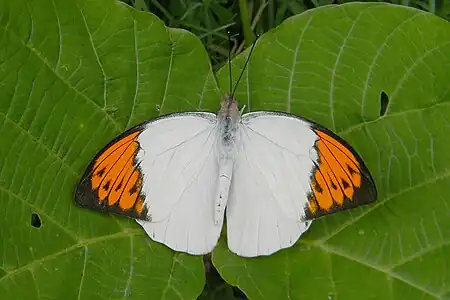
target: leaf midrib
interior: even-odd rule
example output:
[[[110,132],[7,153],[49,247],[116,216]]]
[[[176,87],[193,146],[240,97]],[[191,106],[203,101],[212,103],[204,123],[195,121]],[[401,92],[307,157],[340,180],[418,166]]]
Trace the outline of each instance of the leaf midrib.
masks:
[[[0,285],[4,280],[13,276],[26,270],[30,270],[35,266],[58,257],[60,256],[84,247],[109,240],[124,238],[130,238],[130,236],[140,236],[145,235],[141,229],[127,229],[129,230],[107,235],[101,236],[89,239],[83,240],[77,243],[63,249],[59,251],[48,255],[24,265],[10,271],[6,271],[6,275],[0,278]]]
[[[439,102],[435,102],[428,106],[424,107],[417,108],[413,108],[401,111],[380,117],[369,121],[364,121],[348,127],[336,133],[340,136],[344,136],[348,134],[365,126],[377,123],[386,119],[394,118],[395,117],[399,117],[407,115],[411,113],[414,113],[426,111],[434,108],[442,106],[445,107],[449,105],[450,105],[450,99],[449,101]],[[450,87],[447,89],[450,90]]]
[[[323,238],[317,241],[324,243],[344,230],[371,212],[385,204],[388,201],[394,198],[428,185],[436,182],[443,179],[450,177],[450,171],[449,171],[428,180],[422,181],[419,183],[411,186],[396,193],[387,196],[383,199],[375,202],[369,207],[363,211],[360,215],[349,220],[339,227],[334,231],[323,237]]]

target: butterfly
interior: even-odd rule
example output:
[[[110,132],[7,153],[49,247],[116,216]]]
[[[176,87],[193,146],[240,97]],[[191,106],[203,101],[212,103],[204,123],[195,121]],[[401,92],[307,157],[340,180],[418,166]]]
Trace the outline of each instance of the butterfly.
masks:
[[[165,115],[138,125],[124,132],[99,151],[89,165],[76,186],[74,201],[81,207],[135,218],[153,240],[164,244],[174,250],[199,255],[211,252],[217,243],[226,215],[228,249],[242,257],[268,255],[293,245],[310,226],[313,220],[319,217],[373,202],[377,199],[377,190],[373,179],[363,160],[349,144],[328,129],[312,121],[289,113],[265,111],[252,112],[241,114],[232,92],[224,97],[218,115],[207,112],[184,112]]]

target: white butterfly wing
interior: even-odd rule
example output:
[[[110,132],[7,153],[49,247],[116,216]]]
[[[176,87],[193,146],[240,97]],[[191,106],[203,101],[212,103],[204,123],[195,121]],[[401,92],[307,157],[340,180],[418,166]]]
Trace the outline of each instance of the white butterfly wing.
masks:
[[[230,250],[242,256],[250,257],[270,254],[294,244],[303,232],[308,229],[313,219],[375,201],[377,197],[377,191],[373,180],[361,157],[343,140],[329,130],[311,121],[285,113],[267,112],[257,112],[244,115],[238,131],[237,140],[238,148],[227,211],[228,246]]]
[[[218,164],[215,158],[216,115],[208,113],[183,113],[169,116],[147,124],[145,129],[138,138],[141,150],[136,157],[143,174],[142,194],[146,196],[144,203],[150,218],[150,222],[137,220],[153,240],[163,243],[172,249],[198,255],[211,252],[217,242],[221,231],[222,223],[214,225],[214,199],[218,182]]]
[[[241,256],[250,257],[270,254],[294,244],[301,234],[308,229],[310,222],[303,222],[304,208],[308,203],[307,194],[310,190],[310,171],[313,167],[313,162],[310,156],[310,149],[314,144],[316,137],[307,124],[298,119],[265,112],[245,114],[237,134],[238,154],[235,161],[235,170],[233,174],[230,196],[226,213],[227,219],[227,231],[228,245],[231,251]]]

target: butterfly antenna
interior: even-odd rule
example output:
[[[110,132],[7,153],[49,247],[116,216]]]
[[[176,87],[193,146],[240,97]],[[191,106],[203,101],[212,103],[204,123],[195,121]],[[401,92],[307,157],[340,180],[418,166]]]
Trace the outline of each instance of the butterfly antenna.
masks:
[[[232,93],[232,97],[234,97],[235,92],[237,88],[238,84],[241,79],[243,75],[247,65],[250,59],[251,55],[259,37],[258,35],[257,35],[255,40],[251,48],[246,60],[244,66],[236,83]],[[230,63],[230,67],[231,69],[231,65]],[[230,81],[231,83],[231,78]]]
[[[228,56],[229,76],[229,85],[230,83],[229,91],[231,94],[232,88],[232,79],[231,62],[231,52],[232,46],[231,33],[230,31],[226,32],[228,33],[229,51]]]

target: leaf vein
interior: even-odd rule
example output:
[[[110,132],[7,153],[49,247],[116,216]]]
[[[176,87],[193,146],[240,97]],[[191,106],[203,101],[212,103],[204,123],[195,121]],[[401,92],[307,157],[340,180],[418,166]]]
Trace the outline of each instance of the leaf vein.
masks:
[[[10,32],[11,36],[18,40],[21,44],[37,57],[38,57],[45,66],[54,73],[57,78],[68,87],[74,91],[75,93],[101,111],[105,115],[118,131],[121,131],[121,127],[117,121],[93,100],[89,98],[80,91],[74,86],[70,84],[67,80],[57,73],[55,71],[49,64],[47,60],[43,56],[40,52],[38,52],[36,48],[30,46],[30,45],[26,44],[17,36],[5,26],[3,27]]]
[[[291,112],[291,105],[292,89],[297,61],[298,53],[299,53],[300,45],[303,39],[304,35],[310,24],[313,18],[312,15],[308,20],[301,33],[295,49],[293,57],[292,67],[290,71],[289,81],[288,86],[288,95],[286,111],[289,113]]]
[[[55,219],[33,204],[30,203],[18,195],[17,195],[11,191],[2,186],[0,186],[0,190],[4,191],[12,197],[18,200],[32,208],[39,214],[44,216],[54,224],[58,227],[59,227],[70,237],[75,241],[79,240],[78,239],[78,236],[72,231],[66,228]]]
[[[362,122],[352,126],[350,126],[346,129],[343,130],[339,132],[336,133],[339,135],[344,135],[354,131],[364,126],[365,126],[376,123],[384,119],[403,116],[411,113],[420,112],[431,109],[437,107],[450,105],[450,102],[437,102],[439,103],[434,103],[431,105],[425,107],[408,109],[380,117],[373,120]]]
[[[130,127],[131,120],[133,116],[135,107],[136,105],[137,97],[139,89],[140,82],[139,65],[139,56],[138,43],[138,39],[136,29],[136,20],[133,20],[133,27],[134,47],[135,60],[136,70],[136,74],[135,72],[136,78],[135,90],[134,92],[133,101],[131,109],[129,118],[126,124],[126,128]]]
[[[374,57],[371,64],[370,64],[366,79],[364,86],[361,103],[361,115],[364,116],[364,112],[365,102],[367,94],[367,92],[369,88],[369,81],[371,80],[373,71],[377,61],[388,42],[394,35],[398,30],[401,30],[401,26],[407,22],[411,21],[415,18],[417,17],[425,14],[425,12],[421,13],[419,13],[412,16],[402,21],[401,23],[397,25],[395,29],[390,32],[386,37],[380,47],[378,47],[377,52]]]
[[[336,128],[334,116],[334,93],[335,83],[336,71],[338,66],[340,62],[341,56],[349,40],[350,36],[351,36],[356,25],[360,19],[363,14],[364,11],[368,9],[368,8],[365,9],[359,12],[358,16],[353,21],[351,26],[340,47],[339,50],[338,54],[337,54],[334,66],[332,70],[330,84],[329,99],[330,115],[332,128],[330,129],[335,130],[335,127]]]
[[[32,141],[43,148],[46,152],[53,156],[68,170],[75,176],[78,176],[78,173],[73,170],[71,166],[66,163],[65,160],[56,153],[50,149],[47,145],[43,143],[30,134],[30,132],[22,127],[21,126],[10,119],[4,114],[0,111],[0,116],[1,116],[6,120],[10,122],[24,134]]]
[[[171,51],[168,69],[167,80],[166,78],[164,93],[163,98],[160,105],[159,115],[161,115],[163,111],[163,107],[165,103],[167,96],[170,78],[171,76],[173,60],[174,52],[174,45],[172,39],[171,41]],[[169,37],[170,39],[170,34]]]
[[[409,256],[405,257],[401,260],[390,266],[392,270],[396,269],[397,268],[423,256],[429,253],[439,249],[450,245],[450,241],[446,241],[429,247],[423,248],[419,251]]]
[[[363,211],[361,214],[354,218],[349,220],[343,224],[329,235],[324,237],[323,239],[319,240],[321,244],[327,241],[351,225],[355,223],[371,212],[380,207],[390,200],[403,194],[413,191],[417,189],[444,179],[450,177],[450,171],[431,179],[423,181],[415,185],[413,185],[396,193],[387,196],[382,200],[377,201],[372,205]]]
[[[129,264],[130,264],[129,274],[124,292],[122,300],[123,299],[124,299],[130,295],[130,291],[132,278],[134,271],[134,246],[133,235],[131,235],[129,236],[130,242],[130,260]]]
[[[87,33],[89,38],[90,44],[91,46],[97,62],[103,76],[103,96],[104,104],[103,108],[104,110],[107,106],[107,78],[102,64],[93,40],[91,32],[89,28],[84,14],[81,8],[78,7],[79,10]]]
[[[410,78],[413,69],[423,62],[425,58],[426,58],[431,54],[436,51],[441,50],[439,49],[450,44],[450,41],[441,44],[427,51],[422,55],[416,59],[410,67],[403,73],[403,77],[399,80],[391,96],[392,101],[389,102],[392,103],[395,99],[399,91],[403,86],[403,85],[408,78]],[[388,104],[387,109],[386,107],[385,115],[388,114],[389,108],[392,106]]]
[[[84,260],[83,264],[82,273],[80,281],[80,286],[78,294],[78,298],[76,299],[80,300],[81,299],[81,295],[84,282],[85,275],[86,273],[86,269],[88,254],[88,248],[86,245],[84,248]]]
[[[55,73],[57,73],[59,69],[61,60],[62,50],[62,34],[61,25],[55,2],[56,1],[52,0],[52,4],[54,11],[58,27],[58,48],[59,46],[58,53],[58,57],[57,62],[55,68]]]
[[[324,245],[316,245],[320,248],[325,252],[339,256],[348,260],[362,265],[373,269],[385,274],[402,282],[420,291],[436,298],[440,298],[439,295],[423,287],[416,284],[408,279],[404,278],[398,274],[393,272],[389,270],[362,260],[350,256],[346,253],[340,251],[331,247]]]
[[[9,279],[13,276],[22,272],[30,269],[49,260],[54,259],[60,256],[76,250],[82,247],[113,239],[120,238],[127,238],[131,235],[142,235],[142,230],[138,229],[133,230],[129,230],[126,232],[120,232],[108,235],[93,238],[85,240],[79,242],[52,254],[50,254],[39,259],[26,264],[6,273],[7,274],[0,279],[0,285],[5,281],[3,280]]]

